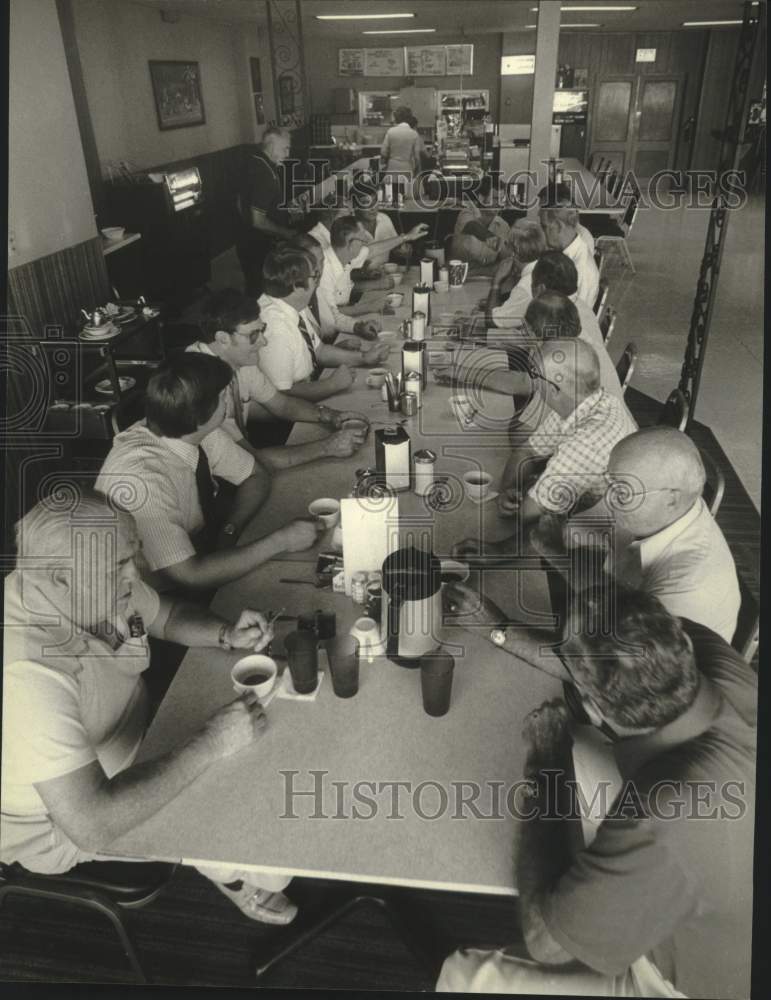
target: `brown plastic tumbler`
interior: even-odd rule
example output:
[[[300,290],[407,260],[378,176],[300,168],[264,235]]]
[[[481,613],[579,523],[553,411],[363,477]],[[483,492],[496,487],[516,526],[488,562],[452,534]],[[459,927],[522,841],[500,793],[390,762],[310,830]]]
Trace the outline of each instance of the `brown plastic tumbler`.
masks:
[[[318,672],[317,637],[314,631],[295,631],[286,636],[284,643],[290,672],[295,690],[298,694],[308,694],[316,689]]]
[[[344,698],[352,697],[358,692],[359,684],[359,641],[354,637],[347,635],[341,635],[328,640],[324,643],[329,663],[334,693],[337,697]]]
[[[424,710],[429,715],[437,717],[442,716],[448,712],[450,704],[453,675],[455,662],[452,656],[443,652],[436,652],[421,658],[421,684]]]

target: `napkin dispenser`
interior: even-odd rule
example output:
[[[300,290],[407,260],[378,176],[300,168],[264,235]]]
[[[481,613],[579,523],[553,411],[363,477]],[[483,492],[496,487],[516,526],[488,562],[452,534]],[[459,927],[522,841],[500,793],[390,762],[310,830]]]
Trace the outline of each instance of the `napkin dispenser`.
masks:
[[[391,491],[408,491],[411,486],[411,442],[408,434],[402,426],[390,427],[379,428],[375,433],[375,461],[379,480]]]
[[[421,387],[425,390],[427,383],[427,360],[426,341],[406,340],[402,349],[402,385],[404,385],[408,374],[411,372],[416,372],[421,375]]]
[[[418,667],[422,655],[438,647],[440,641],[436,636],[442,622],[442,577],[440,560],[432,553],[410,546],[395,550],[382,563],[381,636],[384,641],[386,656],[401,666]]]

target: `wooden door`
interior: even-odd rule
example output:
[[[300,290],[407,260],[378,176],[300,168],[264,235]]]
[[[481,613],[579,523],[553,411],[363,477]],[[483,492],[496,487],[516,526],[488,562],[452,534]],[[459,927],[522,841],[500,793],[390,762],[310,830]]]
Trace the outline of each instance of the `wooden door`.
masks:
[[[596,161],[601,157],[611,161],[611,167],[622,173],[632,170],[638,178],[648,178],[657,171],[671,167],[675,151],[679,126],[682,83],[681,77],[646,74],[613,77],[600,80],[593,103],[590,125],[590,150]]]
[[[638,83],[634,126],[632,130],[632,146],[629,157],[632,170],[638,178],[649,178],[658,171],[671,168],[675,151],[680,119],[681,81],[679,77],[650,76],[640,76]]]
[[[627,169],[628,158],[627,151],[629,145],[637,83],[636,76],[629,75],[606,78],[599,81],[593,101],[590,125],[590,149],[596,163],[600,157],[606,161],[610,159],[612,165],[619,173]]]

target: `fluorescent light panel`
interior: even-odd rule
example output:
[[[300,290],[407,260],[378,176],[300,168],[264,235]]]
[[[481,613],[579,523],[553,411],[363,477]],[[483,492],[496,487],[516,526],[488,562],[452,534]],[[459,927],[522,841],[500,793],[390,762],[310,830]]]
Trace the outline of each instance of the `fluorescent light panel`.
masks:
[[[561,5],[560,11],[579,12],[624,12],[635,11],[639,7],[632,5],[588,5],[584,6],[568,5]],[[536,12],[540,9],[532,6],[531,11]]]
[[[366,30],[362,32],[362,34],[369,35],[382,35],[403,34],[426,33],[433,33],[437,30],[434,28],[422,28],[420,29],[403,29],[381,30]]]
[[[571,29],[578,28],[599,28],[603,25],[599,23],[560,23],[560,29],[565,28]],[[524,27],[528,29],[533,29],[537,28],[537,25],[533,24],[529,24]]]
[[[408,19],[416,17],[414,13],[396,13],[392,14],[350,14],[322,15],[316,15],[315,18],[324,21],[351,20],[376,20],[399,19]]]
[[[719,26],[738,25],[742,24],[742,19],[732,20],[702,20],[682,22],[682,26],[690,27],[691,26],[695,27],[712,26]]]

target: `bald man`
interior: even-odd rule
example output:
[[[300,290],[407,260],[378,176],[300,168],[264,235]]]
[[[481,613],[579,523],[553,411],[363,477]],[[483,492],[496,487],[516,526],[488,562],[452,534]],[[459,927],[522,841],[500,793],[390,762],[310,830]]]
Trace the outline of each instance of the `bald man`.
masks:
[[[724,537],[702,498],[706,474],[697,446],[685,434],[673,428],[656,427],[639,430],[615,445],[608,460],[608,490],[602,501],[584,515],[589,520],[602,513],[612,518],[615,527],[613,551],[608,554],[604,568],[621,582],[656,596],[671,614],[707,626],[730,643],[735,632],[740,603],[740,593],[734,561]],[[581,514],[574,521],[580,537]]]
[[[569,339],[562,338],[543,341],[531,372],[546,414],[539,426],[523,446],[514,449],[502,476],[498,510],[505,516],[518,516],[520,524],[531,524],[545,513],[567,515],[578,503],[597,502],[605,492],[605,475],[611,450],[616,443],[637,429],[636,424],[623,402],[602,388],[597,354],[591,346],[577,338]],[[547,458],[546,466],[523,498],[528,466]]]

